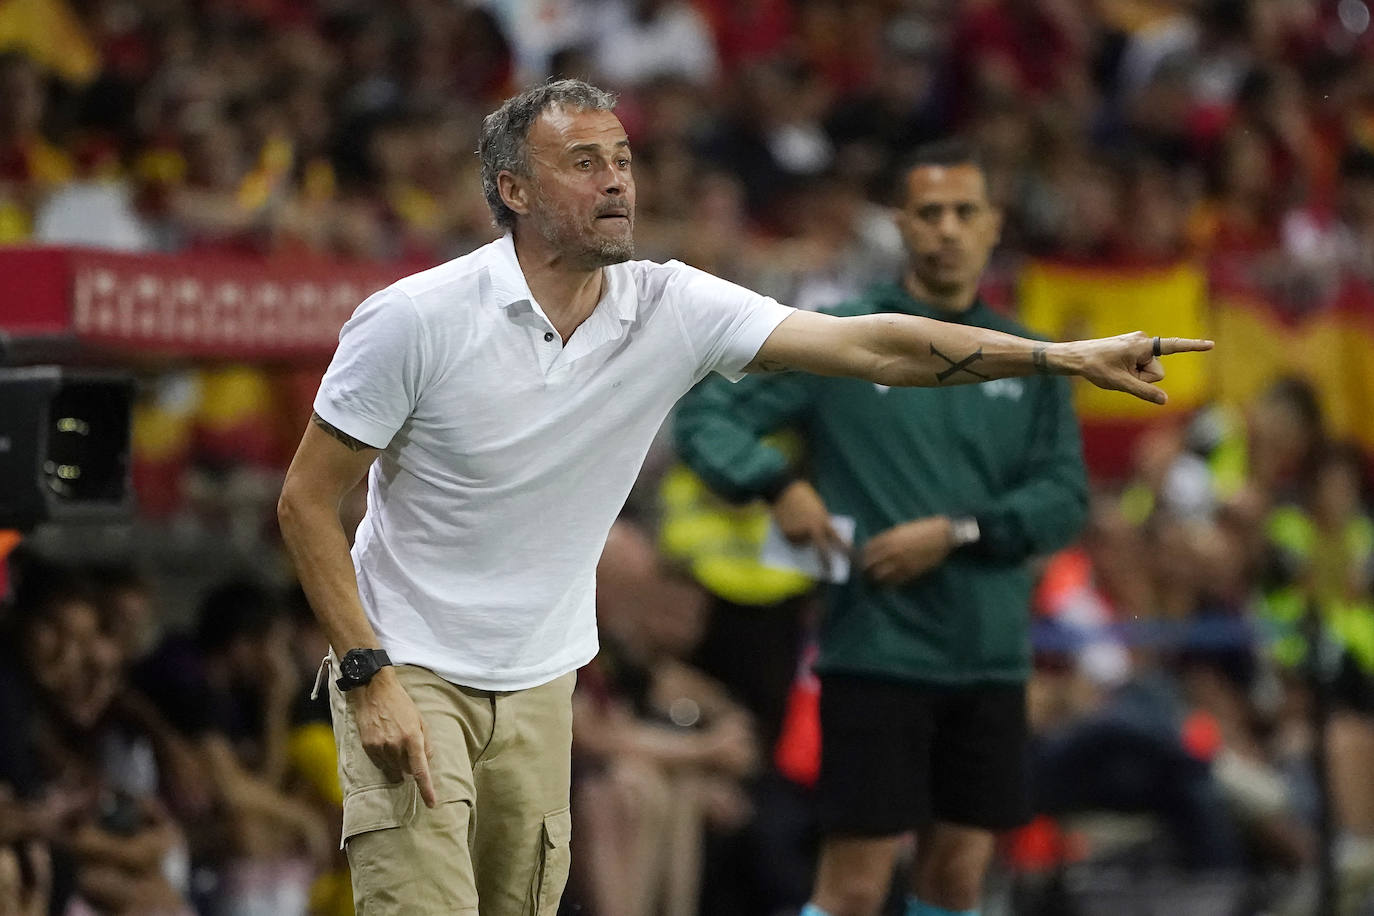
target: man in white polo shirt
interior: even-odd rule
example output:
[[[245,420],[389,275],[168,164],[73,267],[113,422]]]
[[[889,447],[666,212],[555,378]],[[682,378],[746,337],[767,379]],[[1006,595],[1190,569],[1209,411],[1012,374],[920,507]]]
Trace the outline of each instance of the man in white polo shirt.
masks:
[[[1132,336],[1047,345],[978,328],[897,315],[840,318],[795,310],[678,262],[632,262],[635,193],[629,145],[609,94],[576,80],[547,83],[509,100],[485,119],[479,149],[485,195],[505,237],[463,257],[399,281],[365,301],[344,328],[280,498],[280,526],[303,585],[331,641],[338,676],[330,688],[345,800],[343,830],[359,913],[473,914],[523,916],[555,913],[568,870],[571,697],[576,670],[595,655],[594,577],[598,556],[655,433],[676,399],[712,370],[735,379],[745,372],[790,369],[859,376],[884,385],[944,385],[1044,372],[1084,375],[1097,384],[1162,403],[1160,354],[1210,348],[1210,342]],[[339,516],[339,501],[368,472],[368,506],[350,554]]]

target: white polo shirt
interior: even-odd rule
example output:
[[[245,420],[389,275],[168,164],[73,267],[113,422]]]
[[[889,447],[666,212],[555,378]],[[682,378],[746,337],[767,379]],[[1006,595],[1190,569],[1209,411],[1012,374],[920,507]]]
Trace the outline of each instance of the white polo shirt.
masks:
[[[711,370],[736,379],[791,308],[681,263],[628,262],[607,267],[601,302],[564,345],[525,282],[510,235],[457,259],[401,280],[364,301],[344,327],[313,407],[324,421],[383,451],[370,470],[367,509],[352,549],[360,596],[370,622],[393,661],[425,666],[454,683],[492,691],[521,689],[547,682],[588,662],[596,654],[595,569],[607,535],[635,480],[652,439],[675,401]]]

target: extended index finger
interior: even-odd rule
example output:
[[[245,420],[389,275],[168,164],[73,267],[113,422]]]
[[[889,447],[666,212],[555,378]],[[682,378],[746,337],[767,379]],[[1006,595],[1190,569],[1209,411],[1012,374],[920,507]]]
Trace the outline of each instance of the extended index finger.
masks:
[[[408,743],[409,768],[416,781],[418,790],[426,806],[432,809],[437,804],[437,797],[432,782],[428,764],[428,756],[423,740],[417,737]]]
[[[1214,341],[1207,339],[1197,339],[1170,337],[1168,338],[1160,338],[1160,355],[1166,355],[1184,352],[1198,352],[1211,350],[1214,346]]]

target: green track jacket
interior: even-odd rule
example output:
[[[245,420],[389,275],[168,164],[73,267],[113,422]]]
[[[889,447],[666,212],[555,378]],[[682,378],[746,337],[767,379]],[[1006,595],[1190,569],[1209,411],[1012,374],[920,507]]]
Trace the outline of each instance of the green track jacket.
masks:
[[[1028,606],[1032,584],[1026,558],[1063,547],[1077,535],[1086,515],[1087,493],[1079,433],[1065,378],[1036,376],[945,388],[888,388],[865,381],[789,373],[749,376],[736,384],[711,376],[684,398],[677,413],[675,439],[684,460],[716,491],[738,502],[772,494],[795,473],[781,454],[761,441],[764,435],[787,425],[800,430],[808,445],[811,478],[832,513],[856,518],[855,546],[897,524],[932,515],[977,516],[983,540],[951,555],[942,566],[900,587],[884,587],[867,580],[856,566],[846,584],[830,586],[817,669],[947,684],[1024,680],[1029,672]],[[952,320],[895,285],[883,285],[832,311],[839,316],[896,312]],[[954,321],[1027,336],[1027,331],[978,302]]]

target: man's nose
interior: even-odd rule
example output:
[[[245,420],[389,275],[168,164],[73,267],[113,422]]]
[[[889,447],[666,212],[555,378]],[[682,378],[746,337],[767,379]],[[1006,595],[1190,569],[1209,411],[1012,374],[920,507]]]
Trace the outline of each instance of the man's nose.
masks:
[[[627,185],[627,178],[621,171],[612,166],[608,166],[603,188],[605,193],[613,195],[619,195],[624,193]]]

